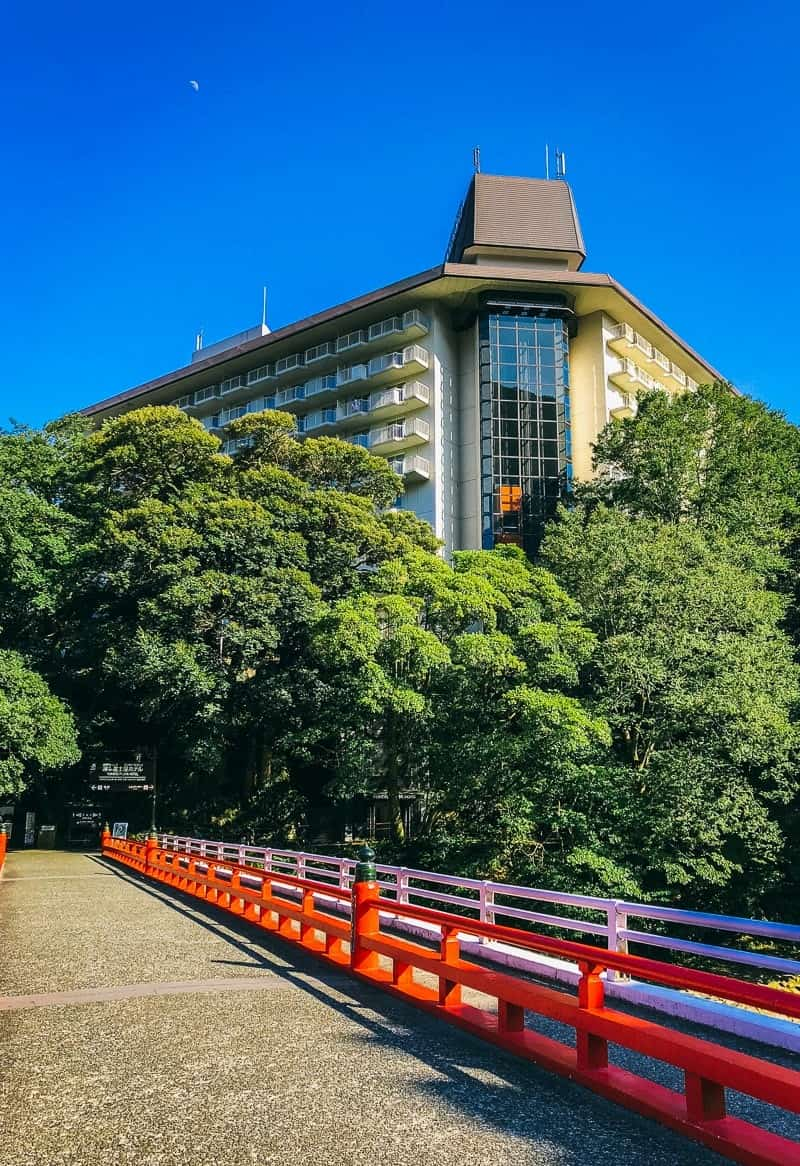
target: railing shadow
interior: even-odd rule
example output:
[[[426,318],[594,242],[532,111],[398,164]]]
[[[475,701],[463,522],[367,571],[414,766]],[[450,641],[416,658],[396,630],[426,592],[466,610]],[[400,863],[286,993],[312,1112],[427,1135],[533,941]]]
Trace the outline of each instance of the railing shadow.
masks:
[[[530,1156],[523,1161],[550,1166],[579,1166],[623,1161],[630,1166],[713,1166],[721,1158],[624,1109],[619,1108],[588,1091],[448,1025],[315,958],[297,946],[260,929],[258,925],[218,909],[174,887],[153,882],[145,876],[95,854],[87,857],[228,944],[232,953],[246,958],[216,959],[213,963],[261,968],[282,979],[352,1022],[360,1030],[355,1045],[380,1043],[390,1057],[395,1053],[416,1059],[435,1075],[434,1079],[408,1081],[409,1086],[461,1116],[465,1121],[521,1140]]]

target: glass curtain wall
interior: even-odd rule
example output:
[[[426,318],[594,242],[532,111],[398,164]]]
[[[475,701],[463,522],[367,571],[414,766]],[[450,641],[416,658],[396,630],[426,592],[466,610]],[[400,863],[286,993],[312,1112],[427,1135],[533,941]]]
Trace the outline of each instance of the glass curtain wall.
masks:
[[[571,475],[568,376],[568,333],[566,320],[554,310],[525,304],[489,305],[480,316],[482,527],[482,544],[486,549],[502,543],[515,543],[532,555],[538,547],[544,524],[569,490]]]

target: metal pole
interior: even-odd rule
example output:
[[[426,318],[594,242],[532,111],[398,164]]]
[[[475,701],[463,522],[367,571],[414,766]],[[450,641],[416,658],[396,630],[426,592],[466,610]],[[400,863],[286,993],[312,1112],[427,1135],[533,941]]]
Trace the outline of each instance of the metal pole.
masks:
[[[152,835],[156,835],[156,809],[157,787],[158,746],[154,744],[152,748],[153,771],[152,778],[151,811],[151,824],[150,831]]]

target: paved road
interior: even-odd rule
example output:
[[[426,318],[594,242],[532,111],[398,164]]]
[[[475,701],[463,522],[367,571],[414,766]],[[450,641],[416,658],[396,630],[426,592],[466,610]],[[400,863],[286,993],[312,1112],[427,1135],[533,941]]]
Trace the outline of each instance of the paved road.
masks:
[[[53,852],[11,853],[0,887],[0,1157],[7,1166],[179,1166],[269,1166],[606,1166],[719,1166],[722,1159],[563,1080],[547,1075],[360,983],[230,916],[88,856]]]

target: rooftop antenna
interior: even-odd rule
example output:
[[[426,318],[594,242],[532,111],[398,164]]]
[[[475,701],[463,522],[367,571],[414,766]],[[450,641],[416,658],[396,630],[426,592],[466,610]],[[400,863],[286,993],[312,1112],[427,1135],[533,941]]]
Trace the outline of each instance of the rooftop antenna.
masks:
[[[565,152],[556,149],[555,153],[556,169],[556,179],[565,180],[566,176],[566,157]]]
[[[267,313],[267,287],[263,285],[262,308],[262,328],[266,327]]]
[[[481,173],[481,151],[479,146],[475,146],[473,149],[473,168],[475,173]]]
[[[203,330],[202,328],[196,333],[195,340],[195,351],[198,352],[202,349],[203,345]]]
[[[545,178],[549,180],[550,176],[549,155],[549,145],[545,143],[544,153],[545,151]]]

